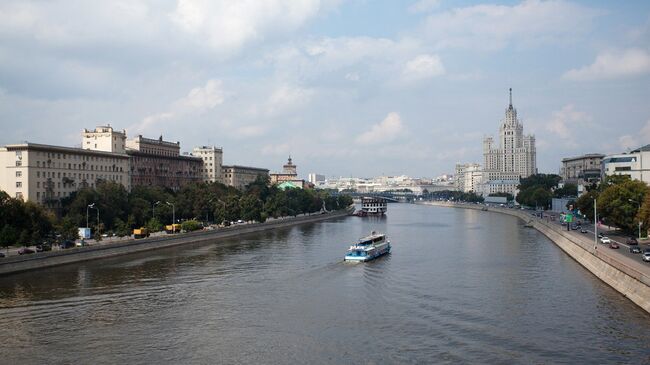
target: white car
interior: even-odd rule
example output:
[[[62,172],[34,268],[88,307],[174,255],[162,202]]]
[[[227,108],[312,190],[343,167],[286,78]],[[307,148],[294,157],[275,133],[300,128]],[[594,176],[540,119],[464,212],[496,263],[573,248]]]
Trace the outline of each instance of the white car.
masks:
[[[600,239],[600,242],[603,244],[610,244],[612,242],[611,239],[605,236]]]
[[[648,262],[650,262],[650,249],[646,249],[643,254],[642,256],[642,260]]]

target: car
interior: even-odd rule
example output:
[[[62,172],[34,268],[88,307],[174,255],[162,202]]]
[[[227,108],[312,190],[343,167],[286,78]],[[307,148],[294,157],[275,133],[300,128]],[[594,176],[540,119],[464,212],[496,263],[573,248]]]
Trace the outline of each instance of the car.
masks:
[[[80,247],[87,246],[87,243],[82,239],[80,240],[75,242],[75,247]]]
[[[610,238],[603,236],[600,240],[601,243],[604,244],[610,244],[612,242]]]
[[[71,248],[75,246],[75,244],[73,241],[69,240],[65,240],[59,245],[61,249],[66,249]]]
[[[598,235],[598,238],[603,238],[604,237],[603,233],[598,233],[597,237]]]
[[[23,247],[18,250],[18,254],[21,255],[30,254],[34,254],[35,252],[35,251],[31,249],[26,247]]]
[[[619,249],[619,245],[615,241],[611,241],[609,244],[609,248],[614,249]]]
[[[42,243],[44,244],[37,245],[36,248],[36,252],[38,252],[51,251],[52,249],[51,245],[47,243]]]
[[[4,258],[5,256],[5,254],[1,252],[0,253],[0,258]]]
[[[640,253],[642,252],[640,247],[636,246],[631,246],[633,247],[629,247],[629,249],[630,253],[631,253],[635,254]]]
[[[239,219],[238,221],[237,219],[237,224],[242,224],[245,222],[243,220]]]
[[[627,245],[638,245],[638,243],[637,239],[632,237],[633,238],[629,238],[626,242]]]
[[[650,249],[645,249],[644,253],[643,251],[642,259],[643,261],[650,262]]]
[[[572,226],[572,230],[578,230],[582,227],[579,226]]]
[[[581,227],[580,232],[584,234],[588,233],[588,231],[586,229],[582,228]]]

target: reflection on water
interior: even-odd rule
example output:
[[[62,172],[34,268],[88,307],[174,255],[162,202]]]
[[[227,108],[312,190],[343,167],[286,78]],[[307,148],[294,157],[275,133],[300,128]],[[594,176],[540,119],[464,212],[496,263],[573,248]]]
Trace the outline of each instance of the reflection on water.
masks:
[[[5,347],[4,363],[360,363],[650,363],[649,316],[574,262],[538,232],[523,228],[516,218],[485,212],[396,204],[391,204],[387,217],[350,217],[207,244],[197,244],[32,272],[0,278],[0,316]],[[388,233],[394,252],[367,264],[348,264],[341,261],[349,244],[373,230]]]

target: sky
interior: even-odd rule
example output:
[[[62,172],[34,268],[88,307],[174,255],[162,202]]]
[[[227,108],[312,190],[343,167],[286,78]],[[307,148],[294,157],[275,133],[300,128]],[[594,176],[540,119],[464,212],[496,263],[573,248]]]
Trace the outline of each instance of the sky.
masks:
[[[224,163],[262,167],[278,172],[290,154],[301,176],[317,172],[328,177],[395,175],[430,177],[453,172],[456,163],[482,162],[482,138],[487,135],[496,136],[508,102],[508,89],[513,88],[513,103],[524,126],[524,133],[536,135],[538,171],[557,174],[562,158],[588,153],[620,153],[650,143],[650,1],[510,1],[494,2],[434,0],[408,1],[332,0],[175,0],[52,1],[0,0],[0,145],[24,142],[80,146],[82,129],[108,124],[127,133],[127,139],[138,135],[180,142],[183,152],[204,144],[223,147]]]

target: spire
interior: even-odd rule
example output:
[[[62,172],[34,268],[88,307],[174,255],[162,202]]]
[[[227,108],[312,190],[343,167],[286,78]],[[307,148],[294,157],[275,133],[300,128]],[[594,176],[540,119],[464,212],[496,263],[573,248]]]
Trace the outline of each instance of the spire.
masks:
[[[510,88],[509,91],[510,95],[509,96],[509,109],[512,109],[513,108],[512,103],[512,88]]]

